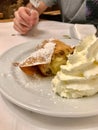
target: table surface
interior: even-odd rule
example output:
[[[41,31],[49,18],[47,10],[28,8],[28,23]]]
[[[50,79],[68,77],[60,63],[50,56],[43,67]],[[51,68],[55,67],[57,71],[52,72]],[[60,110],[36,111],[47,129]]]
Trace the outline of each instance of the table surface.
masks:
[[[98,130],[98,116],[86,118],[55,118],[42,115],[25,110],[15,105],[10,102],[2,95],[0,95],[0,130],[66,130]],[[74,25],[65,23],[67,24],[53,21],[41,21],[28,35],[24,36],[17,33],[13,28],[13,22],[8,22],[0,23],[0,55],[1,55],[7,50],[12,47],[22,43],[25,42],[27,42],[37,38],[48,39],[52,37],[55,38],[65,38],[62,36],[66,35],[70,35],[70,31],[68,30]]]

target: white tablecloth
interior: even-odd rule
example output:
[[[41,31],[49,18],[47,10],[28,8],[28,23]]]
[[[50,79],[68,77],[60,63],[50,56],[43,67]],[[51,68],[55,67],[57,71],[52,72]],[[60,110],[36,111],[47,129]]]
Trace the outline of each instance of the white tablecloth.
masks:
[[[98,130],[98,116],[86,118],[55,118],[42,115],[31,112],[23,109],[13,104],[6,99],[1,95],[0,96],[0,130]],[[33,39],[40,38],[47,39],[52,37],[55,38],[64,38],[63,35],[69,35],[70,37],[70,29],[74,26],[71,24],[66,24],[57,22],[49,21],[41,21],[36,28],[35,28],[26,36],[19,35],[13,28],[13,24],[12,22],[6,23],[0,23],[0,54],[4,53],[6,50],[16,45],[20,44],[24,42],[30,41]]]

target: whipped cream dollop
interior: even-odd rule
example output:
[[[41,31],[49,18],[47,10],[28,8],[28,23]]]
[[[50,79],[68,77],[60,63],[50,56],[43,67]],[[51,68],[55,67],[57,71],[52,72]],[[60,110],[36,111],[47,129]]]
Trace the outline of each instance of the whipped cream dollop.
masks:
[[[69,55],[68,58],[67,64],[61,66],[61,69],[57,74],[52,81],[53,89],[53,91],[62,97],[71,98],[78,98],[86,96],[90,96],[96,94],[98,91],[98,39],[95,35],[92,35],[88,36],[81,41],[79,43],[75,48],[74,53]]]

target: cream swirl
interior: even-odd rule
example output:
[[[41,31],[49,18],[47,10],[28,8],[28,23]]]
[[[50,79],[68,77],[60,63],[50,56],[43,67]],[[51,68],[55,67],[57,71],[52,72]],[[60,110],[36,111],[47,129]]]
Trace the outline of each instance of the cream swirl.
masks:
[[[74,53],[69,55],[68,58],[67,64],[61,66],[61,69],[57,74],[52,81],[53,87],[53,91],[62,97],[71,98],[77,98],[86,96],[90,96],[96,94],[98,91],[98,40],[95,35],[93,35],[85,38],[80,42],[79,43],[75,48]]]

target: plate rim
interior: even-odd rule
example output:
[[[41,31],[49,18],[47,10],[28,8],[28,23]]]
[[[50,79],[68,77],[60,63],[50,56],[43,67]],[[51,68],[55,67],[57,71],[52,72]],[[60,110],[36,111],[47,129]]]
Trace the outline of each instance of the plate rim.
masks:
[[[50,112],[48,111],[47,113],[47,109],[45,112],[45,110],[41,111],[43,110],[39,111],[41,110],[37,109],[38,108],[33,106],[33,108],[30,108],[32,107],[25,105],[27,104],[24,104],[17,100],[12,97],[5,92],[4,92],[2,88],[0,86],[0,90],[1,94],[5,96],[8,100],[17,105],[18,105],[18,106],[31,111],[34,112],[45,115],[49,116],[58,117],[72,117],[70,118],[75,117],[73,118],[78,117],[86,117],[95,116],[97,112],[98,115],[98,110],[91,112],[85,112],[87,113],[83,112],[80,116],[80,113],[76,112],[78,113],[70,113],[72,112],[66,113],[59,113],[61,112],[57,113]],[[3,56],[4,56],[14,49],[18,48],[16,47],[20,48],[20,46],[26,46],[24,45],[30,43],[33,41],[28,41],[30,42],[23,43],[15,46],[9,49],[0,56],[0,58],[1,60]],[[35,40],[35,41],[39,41],[37,40],[39,39]],[[41,40],[42,42],[42,39]]]

